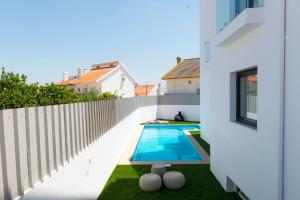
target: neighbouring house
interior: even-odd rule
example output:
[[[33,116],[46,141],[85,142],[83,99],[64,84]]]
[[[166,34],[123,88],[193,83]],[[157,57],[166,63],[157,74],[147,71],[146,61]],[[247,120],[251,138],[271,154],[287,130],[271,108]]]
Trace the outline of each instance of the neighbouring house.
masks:
[[[177,65],[174,67],[167,73],[161,79],[166,81],[166,94],[187,94],[200,93],[200,59],[198,58],[184,59],[177,57]]]
[[[64,80],[57,84],[68,87],[78,94],[82,94],[90,91],[94,91],[102,93],[105,92],[110,92],[117,95],[124,97],[131,97],[135,96],[135,87],[138,81],[133,77],[122,63],[118,61],[109,62],[98,64],[92,65],[91,69],[87,70],[87,69],[78,68],[78,75],[72,76],[67,72],[64,73],[63,79]]]
[[[211,151],[211,171],[227,192],[238,192],[244,199],[257,200],[295,200],[300,199],[299,186],[300,175],[299,170],[300,163],[299,154],[300,150],[299,117],[300,80],[299,55],[300,50],[299,39],[300,32],[299,23],[299,15],[300,1],[248,0],[200,0],[201,44],[201,137],[210,143]]]
[[[158,86],[154,85],[137,85],[135,89],[135,96],[153,96],[158,94],[159,90],[158,91]]]

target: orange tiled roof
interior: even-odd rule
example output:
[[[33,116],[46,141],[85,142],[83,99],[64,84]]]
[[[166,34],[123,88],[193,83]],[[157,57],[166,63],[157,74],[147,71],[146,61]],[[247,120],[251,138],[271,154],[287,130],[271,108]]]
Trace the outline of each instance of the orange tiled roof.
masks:
[[[136,85],[135,92],[136,96],[148,96],[149,93],[154,89],[155,85],[138,85],[137,87]]]
[[[249,76],[248,75],[247,80],[250,81],[256,82],[257,81],[257,77],[255,76]]]
[[[67,85],[82,84],[95,82],[100,78],[105,75],[109,72],[113,70],[116,67],[109,67],[107,68],[100,69],[94,70],[92,70],[81,76],[74,79],[69,80],[58,83],[60,85]]]

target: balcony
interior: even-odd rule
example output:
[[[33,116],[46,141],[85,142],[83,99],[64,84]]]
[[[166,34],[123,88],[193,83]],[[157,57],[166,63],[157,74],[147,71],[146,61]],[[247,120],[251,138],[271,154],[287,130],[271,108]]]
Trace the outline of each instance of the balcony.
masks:
[[[263,24],[264,19],[264,15],[263,0],[219,0],[217,3],[217,31],[216,46],[225,47],[229,45],[236,40],[252,30]]]

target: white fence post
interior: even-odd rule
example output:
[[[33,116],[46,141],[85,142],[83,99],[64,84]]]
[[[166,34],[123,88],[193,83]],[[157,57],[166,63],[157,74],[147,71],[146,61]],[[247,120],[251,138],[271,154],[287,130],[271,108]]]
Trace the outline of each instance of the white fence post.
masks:
[[[3,167],[2,167],[4,164],[2,153],[3,152],[2,147],[3,149],[2,145],[3,145],[0,141],[0,199],[5,199],[5,192],[4,183],[5,185],[4,180],[5,182],[4,178]],[[1,123],[0,121],[0,134],[2,135],[3,130],[2,129],[1,127],[3,127],[3,122]],[[2,112],[1,110],[0,112]],[[1,117],[0,118],[1,121]],[[1,113],[0,115],[1,116]],[[1,136],[0,137],[1,139]]]
[[[104,131],[103,120],[104,119],[103,114],[103,101],[99,101],[100,106],[99,107],[100,121],[99,119],[100,131],[100,136],[102,136]]]
[[[53,106],[52,107],[52,112],[53,128],[53,132],[54,150],[54,158],[55,168],[58,169],[58,168],[62,163],[60,161],[60,156],[61,152],[60,147],[60,135],[59,122],[58,107],[59,106],[55,105]]]
[[[76,103],[77,104],[73,104],[74,108],[75,113],[74,111],[75,117],[74,115],[75,125],[75,132],[74,130],[75,138],[75,149],[77,156],[79,153],[79,132],[80,134],[79,125],[79,118],[78,109],[79,105]]]
[[[85,104],[85,120],[86,124],[85,122],[86,128],[86,147],[88,147],[90,143],[90,133],[89,118],[89,107],[88,102],[83,103]]]
[[[86,139],[87,135],[86,126],[86,110],[85,103],[82,103],[82,114],[83,130],[83,147],[85,150],[87,146]]]
[[[11,110],[5,110],[0,112],[0,129],[1,151],[2,155],[1,156],[3,174],[4,186],[4,199],[12,199],[18,195],[17,172],[16,164],[15,149],[14,126],[13,111]]]
[[[18,185],[19,195],[24,193],[28,188],[29,190],[28,168],[27,161],[27,152],[26,131],[25,109],[21,108],[13,110],[14,126],[15,137],[16,153],[16,159],[17,175]]]
[[[73,159],[75,156],[75,133],[74,135],[75,130],[74,117],[74,109],[73,104],[69,104],[70,111],[69,116],[70,114],[70,121],[71,127],[70,131],[71,145],[71,152],[72,152],[71,154]]]
[[[48,174],[51,175],[51,173],[55,170],[54,157],[54,152],[53,147],[54,149],[53,140],[53,131],[52,112],[51,106],[45,106],[45,115],[46,135],[46,144],[47,160],[47,164]]]
[[[66,158],[65,137],[65,127],[64,110],[64,105],[59,105],[58,108],[59,123],[60,137],[60,143],[59,143],[61,151],[60,158],[60,162],[63,166],[65,164]]]
[[[26,108],[26,133],[27,147],[28,167],[29,179],[30,187],[34,187],[35,183],[39,181],[38,163],[37,146],[37,142],[36,123],[35,108]]]
[[[66,156],[68,161],[70,161],[72,155],[71,146],[71,138],[70,134],[71,131],[70,126],[71,128],[70,116],[70,106],[69,104],[65,104],[64,107],[64,112],[65,128],[65,140]]]
[[[79,148],[80,152],[82,152],[84,148],[83,147],[83,116],[82,107],[82,103],[79,103],[78,105],[79,121]]]
[[[46,133],[45,120],[45,116],[44,107],[37,107],[36,110],[37,128],[38,150],[39,164],[40,174],[39,172],[40,180],[42,180],[48,174],[47,169],[47,159],[46,140]]]

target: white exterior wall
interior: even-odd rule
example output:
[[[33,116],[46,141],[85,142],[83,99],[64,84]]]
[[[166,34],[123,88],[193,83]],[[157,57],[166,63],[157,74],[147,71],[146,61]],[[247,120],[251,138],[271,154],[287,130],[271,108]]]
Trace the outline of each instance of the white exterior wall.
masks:
[[[227,182],[227,177],[230,177],[237,186],[252,200],[264,200],[268,199],[277,200],[281,199],[281,190],[280,155],[281,147],[280,143],[281,133],[281,124],[282,114],[281,110],[282,100],[282,65],[283,61],[282,50],[283,7],[282,2],[278,1],[268,0],[264,0],[264,24],[253,30],[245,34],[226,47],[217,47],[215,44],[217,38],[216,29],[216,0],[201,0],[201,57],[205,57],[204,47],[204,43],[209,40],[211,44],[210,59],[210,63],[205,63],[201,58],[201,107],[202,133],[205,139],[211,143],[211,170],[221,184],[226,190]],[[258,125],[257,130],[230,121],[230,73],[253,66],[257,66],[258,70],[258,100],[257,104],[258,114]]]
[[[157,105],[152,105],[154,106],[147,106],[139,108],[140,112],[140,123],[142,123],[153,120],[153,119],[157,119],[158,107]]]
[[[199,89],[200,81],[200,79],[198,78],[187,78],[185,79],[174,79],[166,80],[167,93],[170,94],[182,94],[193,93],[197,93],[197,89]],[[191,84],[189,84],[189,81],[191,81]]]
[[[97,199],[102,190],[118,162],[128,145],[139,124],[145,120],[152,120],[156,119],[156,106],[148,106],[146,107],[141,107],[131,114],[100,138],[85,151],[80,154],[69,164],[53,175],[50,179],[39,185],[33,190],[28,193],[22,198],[23,200],[38,199],[76,199],[80,198],[87,199]]]
[[[299,121],[300,105],[299,107],[300,92],[299,88],[300,84],[299,73],[300,73],[299,62],[299,57],[300,47],[299,43],[300,29],[298,25],[299,23],[299,15],[300,1],[294,0],[290,1],[287,1],[287,24],[286,56],[285,97],[285,112],[284,127],[285,137],[284,160],[284,192],[283,196],[285,200],[296,200],[300,199],[299,186],[300,175],[299,171],[300,161],[299,156],[300,148],[299,143],[300,139],[299,128]]]
[[[175,116],[177,115],[180,110],[182,114],[186,121],[193,121],[198,122],[200,121],[200,117],[199,113],[200,107],[199,105],[160,105],[158,106],[157,117],[159,119],[165,119],[174,120]]]
[[[86,91],[87,88],[87,92],[94,91],[100,91],[100,84],[95,82],[95,83],[82,84],[78,84],[72,87],[72,88],[74,91],[75,92],[79,94],[84,94]]]
[[[101,80],[100,79],[101,88],[101,92],[110,92],[114,94],[116,91],[116,93],[124,98],[128,97],[132,97],[135,96],[135,82],[132,81],[123,71],[121,68],[117,68],[119,69],[113,72],[108,76]],[[125,82],[121,80],[121,76],[123,74],[125,74]]]

